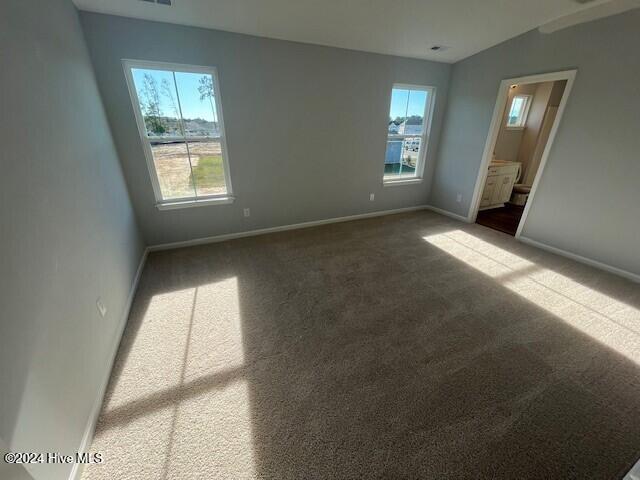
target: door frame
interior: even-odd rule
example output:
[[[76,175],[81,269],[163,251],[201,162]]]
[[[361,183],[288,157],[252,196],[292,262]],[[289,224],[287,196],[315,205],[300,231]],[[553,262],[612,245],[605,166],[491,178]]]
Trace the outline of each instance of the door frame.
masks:
[[[519,223],[515,237],[519,239],[522,231],[536,192],[561,120],[576,77],[577,69],[576,69],[504,79],[500,84],[492,118],[475,187],[467,220],[471,223],[475,223],[478,213],[482,194],[488,173],[488,167],[491,161],[501,126],[508,99],[508,93],[511,85],[549,82],[553,81],[566,80],[567,82],[556,116],[540,161],[524,211]]]

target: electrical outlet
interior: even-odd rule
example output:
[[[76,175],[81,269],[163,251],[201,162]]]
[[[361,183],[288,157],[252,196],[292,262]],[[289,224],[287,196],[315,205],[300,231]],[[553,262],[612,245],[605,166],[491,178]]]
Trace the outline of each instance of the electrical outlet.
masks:
[[[370,201],[374,201],[375,197],[375,194],[374,193],[370,193],[369,197]]]
[[[246,217],[250,217],[250,208],[244,208],[243,213],[245,218]]]
[[[103,319],[106,315],[107,311],[107,309],[101,298],[102,297],[98,297],[96,301],[96,305],[99,313]]]
[[[460,193],[458,193],[456,199],[457,203],[461,203],[462,201],[462,194]]]

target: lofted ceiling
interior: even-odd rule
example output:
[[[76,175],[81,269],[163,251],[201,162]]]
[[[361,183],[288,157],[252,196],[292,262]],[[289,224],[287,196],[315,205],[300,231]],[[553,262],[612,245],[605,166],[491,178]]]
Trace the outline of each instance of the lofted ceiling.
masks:
[[[584,10],[613,2],[606,0],[564,0],[173,0],[170,6],[139,0],[73,0],[78,9],[123,16],[216,29],[265,37],[372,52],[448,62],[455,62],[539,26],[578,14]],[[436,45],[445,47],[437,51],[430,50]]]

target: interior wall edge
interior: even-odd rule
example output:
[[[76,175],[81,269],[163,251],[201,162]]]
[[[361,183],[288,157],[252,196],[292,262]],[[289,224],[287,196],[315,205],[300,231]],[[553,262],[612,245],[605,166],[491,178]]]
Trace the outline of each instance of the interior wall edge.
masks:
[[[503,79],[571,69],[579,71],[548,156],[548,162],[539,179],[539,187],[522,230],[525,236],[625,271],[640,272],[640,260],[634,247],[640,239],[640,226],[627,211],[640,203],[637,179],[640,175],[640,164],[636,161],[640,140],[633,132],[640,128],[640,119],[629,105],[629,98],[635,98],[640,64],[634,47],[640,40],[640,10],[632,10],[625,13],[574,26],[547,35],[533,30],[454,64],[444,125],[428,203],[461,215],[471,212],[475,183],[481,163],[500,83]],[[461,194],[461,201],[456,202],[456,194]],[[603,88],[613,84],[616,88]]]
[[[245,230],[252,230],[371,211],[426,204],[440,139],[442,121],[448,94],[451,64],[384,55],[242,35],[215,30],[134,19],[81,11],[80,16],[99,86],[146,243],[152,245],[183,241]],[[123,58],[189,65],[214,66],[218,71],[231,177],[235,199],[234,204],[159,211],[155,206],[156,202],[122,68]],[[422,184],[384,189],[383,178],[391,88],[395,83],[436,87],[435,104]],[[243,217],[243,208],[251,208],[251,217]],[[370,193],[375,194],[375,205],[370,202]]]
[[[525,236],[520,235],[517,239],[524,243],[541,249],[579,262],[608,272],[622,277],[637,283],[640,283],[640,275],[590,258],[565,250],[547,244]]]
[[[0,257],[0,303],[4,309],[0,319],[0,364],[12,367],[0,370],[2,406],[0,410],[0,436],[12,452],[50,452],[74,454],[85,434],[86,418],[92,408],[111,343],[119,327],[145,242],[125,184],[124,174],[100,94],[77,11],[70,0],[51,0],[44,9],[40,0],[3,0],[0,4],[0,37],[3,47],[0,102],[8,114],[0,118],[0,130],[4,131],[2,164],[7,166],[0,177],[0,216],[6,228],[0,236],[0,247],[9,254]],[[68,478],[72,465],[65,463],[34,463],[23,466],[34,479],[60,480]]]
[[[377,217],[428,209],[432,208],[427,205],[419,205],[389,210],[377,211],[340,217],[336,217],[293,224],[282,225],[278,226],[252,230],[248,230],[213,236],[204,237],[182,241],[151,245],[147,247],[148,252],[160,251],[226,241],[235,239],[262,235],[272,233],[313,227],[362,219]]]
[[[108,361],[105,365],[104,371],[101,377],[100,387],[98,391],[87,421],[84,433],[77,451],[80,452],[88,452],[93,440],[94,433],[114,364],[119,347],[130,313],[138,286],[150,249],[146,246],[141,257],[133,280],[130,288],[126,303],[117,328],[116,334],[110,348],[110,357]],[[69,476],[69,480],[79,480],[82,475],[84,464],[80,463],[74,463]]]

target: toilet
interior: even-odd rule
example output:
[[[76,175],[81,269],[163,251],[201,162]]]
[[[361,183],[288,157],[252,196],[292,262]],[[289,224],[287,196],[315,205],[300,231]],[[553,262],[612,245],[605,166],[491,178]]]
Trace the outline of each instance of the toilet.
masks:
[[[529,193],[530,195],[531,186],[523,184],[514,184],[510,201],[510,203],[516,205],[520,206],[524,206],[528,199]]]

